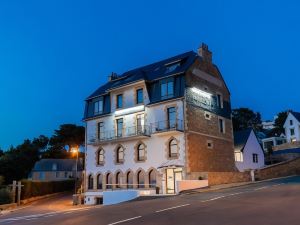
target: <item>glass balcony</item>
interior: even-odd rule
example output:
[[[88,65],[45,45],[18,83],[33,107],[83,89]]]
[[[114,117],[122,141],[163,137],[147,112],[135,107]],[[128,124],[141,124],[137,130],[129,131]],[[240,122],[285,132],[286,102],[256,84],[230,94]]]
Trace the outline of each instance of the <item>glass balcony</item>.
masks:
[[[98,144],[104,142],[122,139],[126,138],[130,138],[144,136],[150,136],[150,127],[147,125],[142,125],[138,126],[128,127],[124,129],[114,130],[103,132],[101,132],[97,138],[95,137],[94,136],[89,139],[89,144]]]
[[[151,134],[156,133],[158,133],[170,131],[184,131],[184,125],[182,120],[177,119],[175,120],[171,120],[159,121],[155,123],[151,124]]]

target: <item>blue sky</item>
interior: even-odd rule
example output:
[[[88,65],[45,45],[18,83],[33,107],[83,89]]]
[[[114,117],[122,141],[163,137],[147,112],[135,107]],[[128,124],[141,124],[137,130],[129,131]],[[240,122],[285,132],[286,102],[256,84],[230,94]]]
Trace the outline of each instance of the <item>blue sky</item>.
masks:
[[[300,3],[296,1],[175,1],[104,1],[53,1],[26,1],[2,0],[0,4],[0,147],[5,149],[11,144],[15,145],[20,143],[26,138],[32,138],[41,134],[50,135],[61,123],[72,123],[81,124],[84,106],[84,99],[100,85],[107,80],[107,76],[113,71],[118,73],[187,51],[197,49],[201,42],[205,42],[213,52],[213,60],[219,67],[231,91],[233,107],[249,107],[262,113],[263,119],[270,119],[279,111],[287,109],[300,110],[300,104],[298,90],[300,79],[298,65],[300,46]]]

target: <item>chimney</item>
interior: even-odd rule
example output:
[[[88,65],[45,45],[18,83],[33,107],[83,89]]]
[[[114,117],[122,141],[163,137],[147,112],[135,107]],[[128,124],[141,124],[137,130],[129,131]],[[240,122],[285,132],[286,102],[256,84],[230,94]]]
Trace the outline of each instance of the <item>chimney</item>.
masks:
[[[208,47],[209,46],[204,43],[203,44],[202,42],[201,47],[198,48],[198,55],[202,57],[203,61],[210,63],[212,63],[212,53],[213,52],[209,51]]]
[[[110,81],[114,80],[118,78],[118,75],[115,73],[113,71],[109,77],[109,81]]]

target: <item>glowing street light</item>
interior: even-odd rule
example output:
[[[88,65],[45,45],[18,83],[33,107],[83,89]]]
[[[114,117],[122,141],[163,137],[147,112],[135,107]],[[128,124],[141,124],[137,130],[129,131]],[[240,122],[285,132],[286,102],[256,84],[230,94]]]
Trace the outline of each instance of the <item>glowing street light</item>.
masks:
[[[75,194],[74,192],[75,196],[77,193],[77,173],[78,167],[77,169],[78,165],[78,159],[79,147],[75,146],[77,147],[71,147],[71,148],[70,152],[75,153],[76,153],[76,160],[75,175],[75,189],[74,187],[75,191],[74,190]]]

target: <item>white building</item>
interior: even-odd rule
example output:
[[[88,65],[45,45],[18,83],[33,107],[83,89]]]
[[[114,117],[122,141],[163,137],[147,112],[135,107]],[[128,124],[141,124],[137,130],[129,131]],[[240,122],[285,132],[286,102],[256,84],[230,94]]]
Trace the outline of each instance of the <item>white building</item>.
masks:
[[[212,56],[206,45],[202,45],[198,54],[191,51],[162,61],[129,71],[119,76],[112,74],[109,81],[87,98],[84,120],[86,124],[86,137],[85,204],[96,204],[102,197],[104,191],[114,189],[137,189],[150,193],[175,194],[178,190],[178,181],[193,179],[210,171],[230,171],[234,170],[233,142],[230,112],[230,94],[219,71],[212,62]],[[216,159],[217,164],[211,162]]]
[[[298,112],[289,112],[283,127],[284,127],[285,131],[286,138],[288,143],[295,142],[299,142],[300,140],[300,113]]]
[[[258,169],[264,167],[265,163],[264,153],[253,130],[251,128],[244,130],[235,132],[234,134],[235,156],[235,164],[238,170],[242,172],[246,170],[253,169]]]
[[[284,134],[279,135],[281,136],[275,137],[277,136],[271,137],[270,137],[262,139],[262,145],[265,152],[268,153],[268,152],[271,148],[272,150],[274,146],[282,145],[282,144],[286,143],[286,138]]]

